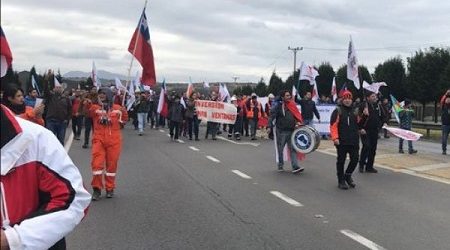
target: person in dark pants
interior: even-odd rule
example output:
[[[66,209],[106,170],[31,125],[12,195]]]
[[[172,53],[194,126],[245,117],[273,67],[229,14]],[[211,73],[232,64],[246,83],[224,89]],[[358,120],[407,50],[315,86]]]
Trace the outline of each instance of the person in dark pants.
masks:
[[[70,99],[66,96],[63,95],[63,88],[60,83],[56,82],[53,91],[49,91],[46,87],[45,93],[46,115],[45,119],[47,128],[54,133],[63,146],[65,142],[65,134],[68,123],[72,116],[72,107]]]
[[[264,114],[262,107],[262,105],[257,100],[257,96],[254,92],[251,96],[251,99],[247,100],[245,104],[245,110],[246,116],[249,122],[250,128],[251,141],[252,140],[256,140],[256,131],[258,126],[258,122],[259,120]]]
[[[337,159],[336,166],[338,182],[338,188],[343,189],[348,189],[349,186],[353,188],[356,186],[352,178],[352,174],[358,164],[359,148],[359,127],[357,121],[357,115],[352,104],[353,97],[350,91],[346,90],[341,94],[342,102],[333,112],[331,116],[330,125],[331,138],[337,150]],[[350,156],[350,161],[345,172],[343,172],[347,154]]]
[[[401,129],[410,130],[411,130],[412,124],[412,120],[414,116],[414,111],[411,107],[411,101],[407,98],[404,102],[404,107],[399,113],[400,124],[399,124]],[[410,140],[408,140],[408,152],[409,154],[413,154],[418,153],[416,152],[418,151],[413,149],[413,142]],[[399,138],[399,153],[403,154],[404,153],[403,148],[403,141],[405,141],[401,138]]]
[[[390,103],[388,99],[389,98],[384,97],[382,100],[382,104],[381,106],[384,117],[385,118],[384,123],[389,124],[389,121],[391,117],[392,112],[392,108]],[[386,129],[383,129],[384,138],[388,139],[389,138],[390,138]]]
[[[241,130],[241,134],[245,135],[245,137],[249,137],[249,120],[244,113],[243,120],[243,125]],[[241,108],[244,109],[244,107],[249,97],[245,96],[244,96],[241,101]]]
[[[185,113],[186,121],[188,126],[188,130],[189,140],[192,140],[194,134],[196,142],[197,141],[199,141],[199,136],[198,138],[199,132],[199,121],[195,105],[195,101],[199,99],[197,93],[192,93],[186,105],[187,105]]]
[[[374,93],[366,90],[366,96],[367,100],[362,103],[359,109],[360,114],[360,119],[359,124],[362,129],[361,134],[362,149],[361,149],[359,165],[359,171],[362,172],[366,171],[368,173],[377,173],[378,171],[373,167],[377,148],[378,137],[378,133],[383,123],[384,119],[378,99],[377,95]]]
[[[231,98],[231,102],[236,108],[236,120],[234,124],[229,124],[228,127],[228,137],[229,139],[233,138],[233,134],[236,140],[240,140],[241,138],[241,130],[242,124],[243,112],[241,107],[238,103],[237,97],[236,96],[232,96]]]
[[[450,90],[447,90],[446,94],[441,98],[441,112],[442,132],[442,139],[441,137],[442,143],[442,154],[445,155],[447,154],[447,144],[450,131]]]
[[[84,117],[80,111],[81,101],[81,94],[79,90],[76,90],[73,97],[72,98],[72,130],[74,135],[74,139],[76,140],[80,140],[81,133]]]
[[[182,124],[183,118],[183,111],[184,107],[183,106],[180,102],[180,98],[177,94],[175,97],[174,95],[174,100],[169,110],[169,118],[170,122],[169,124],[170,134],[171,140],[177,140],[179,139],[180,125]]]
[[[311,100],[311,92],[306,92],[304,99],[300,100],[299,103],[301,107],[301,110],[304,121],[304,125],[308,125],[314,127],[313,120],[313,118],[314,114],[319,121],[320,123],[320,115],[318,111],[314,101]]]
[[[84,142],[82,146],[82,148],[88,148],[89,143],[90,139],[91,129],[92,131],[93,122],[92,118],[89,114],[89,110],[92,104],[96,104],[98,103],[98,99],[97,88],[93,86],[89,93],[86,94],[82,99],[80,110],[81,113],[84,117]]]
[[[208,139],[208,135],[211,134],[212,138],[212,140],[216,140],[217,139],[216,136],[219,129],[219,123],[213,122],[209,122],[208,120],[207,124],[207,128],[206,132],[205,139]],[[210,100],[213,101],[218,101],[218,97],[217,93],[213,91],[211,94],[211,96]]]

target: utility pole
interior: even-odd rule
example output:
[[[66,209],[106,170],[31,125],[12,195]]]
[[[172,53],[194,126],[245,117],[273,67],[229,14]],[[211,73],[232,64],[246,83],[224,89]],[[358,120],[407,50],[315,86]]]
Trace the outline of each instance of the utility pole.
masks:
[[[239,79],[239,77],[235,76],[233,76],[232,79],[234,79],[234,83],[236,83],[237,79]]]
[[[302,50],[303,50],[303,47],[298,47],[292,48],[289,46],[288,45],[288,50],[289,50],[293,51],[294,55],[294,68],[293,73],[295,76],[296,66],[296,57],[297,51]]]

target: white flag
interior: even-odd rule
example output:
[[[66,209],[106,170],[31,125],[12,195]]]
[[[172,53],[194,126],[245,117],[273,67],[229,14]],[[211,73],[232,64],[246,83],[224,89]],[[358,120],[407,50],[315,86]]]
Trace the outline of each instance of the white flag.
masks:
[[[302,62],[300,70],[300,75],[299,80],[308,80],[310,83],[310,85],[314,85],[315,79],[319,75],[318,71],[313,67],[314,66],[308,65]]]
[[[333,102],[335,102],[337,98],[337,93],[336,84],[335,77],[333,77],[332,87],[331,91],[332,97]]]
[[[117,77],[115,77],[115,83],[116,89],[123,91],[126,90],[125,86],[122,85],[121,80]]]
[[[348,50],[347,72],[347,77],[348,79],[353,81],[354,82],[354,86],[358,89],[360,89],[360,85],[358,73],[358,64],[355,49],[352,40],[351,36],[350,39]]]
[[[98,90],[101,86],[101,83],[98,78],[97,73],[96,67],[95,65],[95,61],[93,61],[92,67],[91,78],[94,86],[96,86]]]
[[[227,102],[231,101],[228,99],[230,99],[230,95],[227,88],[225,84],[220,83],[219,90],[219,100],[223,102]]]
[[[31,75],[31,81],[33,89],[35,89],[37,92],[39,97],[41,95],[40,92],[38,85],[34,77],[34,75]]]
[[[295,86],[294,84],[292,87],[292,91],[291,95],[292,93],[292,98],[294,98],[294,101],[297,96],[297,99],[301,99]]]
[[[56,77],[55,75],[54,77],[54,86],[57,87],[62,87],[61,83],[60,83]]]
[[[204,82],[203,85],[204,88],[210,88],[209,83],[208,82]]]
[[[371,84],[370,84],[365,81],[363,81],[363,88],[371,92],[378,94],[379,92],[379,88],[382,86],[386,86],[388,85],[384,82],[375,82]]]
[[[319,99],[318,90],[316,81],[314,81],[314,85],[312,93],[312,98],[310,99],[316,103],[318,103]]]

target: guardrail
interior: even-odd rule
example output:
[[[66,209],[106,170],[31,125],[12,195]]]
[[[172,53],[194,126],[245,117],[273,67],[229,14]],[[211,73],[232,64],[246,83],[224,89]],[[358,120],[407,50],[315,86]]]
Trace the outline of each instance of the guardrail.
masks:
[[[426,131],[426,137],[430,138],[430,130],[441,130],[442,128],[442,124],[440,123],[427,122],[417,121],[413,121],[412,123],[412,127],[414,128],[425,129]],[[391,119],[389,123],[391,126],[394,125],[398,126],[398,124],[397,120],[393,119]]]

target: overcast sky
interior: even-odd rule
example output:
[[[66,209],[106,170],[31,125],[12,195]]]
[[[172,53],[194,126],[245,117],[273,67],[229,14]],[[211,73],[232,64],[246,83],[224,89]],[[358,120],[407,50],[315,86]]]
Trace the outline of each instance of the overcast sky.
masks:
[[[146,14],[149,20],[150,32],[155,57],[156,73],[159,81],[165,78],[168,82],[181,81],[187,82],[190,75],[193,81],[232,81],[232,76],[238,76],[240,81],[258,81],[262,76],[267,80],[274,69],[284,79],[293,71],[293,54],[287,47],[305,47],[297,55],[297,66],[301,61],[317,65],[324,61],[330,62],[336,70],[346,62],[348,41],[351,34],[356,49],[359,63],[368,66],[371,71],[378,63],[395,56],[401,56],[404,60],[418,49],[433,46],[450,46],[450,1],[434,0],[380,0],[376,1],[322,0],[307,1],[281,0],[153,0],[148,3]],[[13,66],[15,70],[29,70],[34,64],[40,73],[49,68],[60,69],[62,73],[74,70],[89,72],[95,59],[97,68],[125,75],[130,64],[131,55],[126,51],[142,10],[145,1],[137,0],[82,0],[72,1],[50,0],[1,0],[1,23],[14,57]],[[131,75],[141,68],[135,61]]]

